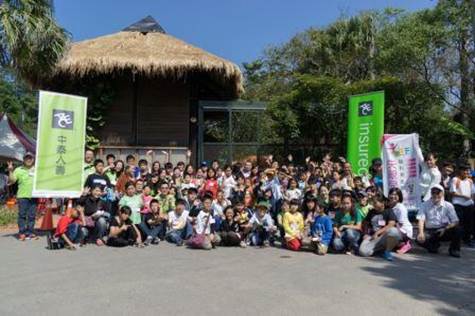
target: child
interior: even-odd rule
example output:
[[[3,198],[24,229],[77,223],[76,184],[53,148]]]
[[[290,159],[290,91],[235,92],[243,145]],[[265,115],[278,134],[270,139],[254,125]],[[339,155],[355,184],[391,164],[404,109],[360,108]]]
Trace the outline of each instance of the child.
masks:
[[[221,239],[221,246],[237,246],[246,247],[246,243],[241,239],[240,228],[239,224],[235,219],[235,213],[232,206],[227,206],[224,210],[225,218],[221,224],[220,230],[219,234]]]
[[[298,187],[298,182],[294,179],[293,178],[289,180],[289,185],[287,190],[284,194],[284,199],[285,199],[289,201],[293,199],[295,199],[300,200],[300,199],[302,196],[302,192]]]
[[[195,220],[194,230],[196,234],[188,241],[188,245],[193,248],[209,250],[213,248],[218,244],[220,240],[218,235],[212,233],[211,229],[211,225],[214,224],[214,219],[212,216],[212,197],[206,194],[203,198],[203,209],[199,213]],[[204,237],[201,244],[197,244],[196,242],[199,238],[195,238],[199,235],[204,235]]]
[[[340,210],[336,214],[333,220],[334,224],[334,229],[333,247],[336,252],[344,252],[349,255],[356,253],[358,250],[359,240],[361,236],[361,223],[363,218],[360,215],[355,209],[353,200],[350,194],[344,194],[341,200]]]
[[[107,241],[107,245],[113,247],[124,247],[134,245],[138,247],[143,247],[140,233],[137,227],[133,223],[130,218],[132,212],[131,208],[127,206],[124,206],[120,208],[118,215],[112,218],[110,224],[110,228],[109,237]]]
[[[317,201],[315,211],[316,215],[312,224],[310,234],[311,232],[311,246],[315,253],[319,255],[324,255],[327,253],[333,234],[332,220],[326,215],[324,211],[324,207],[323,203]]]
[[[298,212],[299,204],[298,200],[291,200],[290,203],[290,208],[289,212],[285,213],[283,220],[283,225],[285,233],[285,243],[287,248],[291,250],[296,251],[300,250],[302,244],[301,243],[304,231],[304,222],[302,214]]]
[[[167,215],[160,212],[159,202],[155,199],[152,199],[150,203],[150,212],[144,215],[143,221],[140,223],[139,227],[146,237],[144,244],[147,245],[151,244],[158,245],[159,243],[159,235],[165,236],[165,232],[163,232],[166,228]]]
[[[248,233],[249,233],[250,229],[248,224],[251,217],[252,217],[252,213],[249,209],[245,207],[244,203],[240,201],[239,200],[236,204],[235,209],[235,219],[238,223],[240,227],[240,230],[243,235],[243,238],[247,237]]]
[[[58,221],[55,233],[55,237],[59,239],[59,243],[61,247],[65,247],[70,250],[76,250],[81,243],[82,243],[84,238],[84,234],[82,233],[81,226],[85,225],[84,210],[84,204],[78,203],[75,208],[72,209],[69,215],[63,215]]]
[[[192,232],[192,228],[190,223],[188,219],[189,217],[189,213],[186,209],[186,201],[182,199],[177,200],[175,210],[168,213],[168,223],[169,231],[165,237],[168,242],[174,243],[178,246],[183,246],[183,240],[187,240],[191,236]]]
[[[277,215],[277,225],[279,232],[282,244],[283,245],[284,245],[284,241],[285,231],[283,225],[283,218],[286,212],[287,213],[290,209],[290,205],[288,201],[284,200],[282,203],[281,209]]]
[[[250,235],[251,245],[256,246],[269,246],[270,243],[273,243],[273,236],[276,230],[276,227],[271,217],[268,213],[269,205],[265,202],[259,202],[257,206],[257,210],[251,218],[248,225],[250,226],[251,231]]]
[[[133,182],[128,182],[125,186],[125,190],[126,194],[120,199],[119,203],[119,207],[128,206],[131,210],[131,214],[130,219],[134,225],[139,225],[141,222],[141,217],[140,212],[143,205],[143,200],[141,196],[136,194],[136,189]]]
[[[151,194],[151,188],[148,184],[144,186],[142,194],[143,206],[142,211],[141,209],[141,214],[146,214],[150,212],[150,204],[153,199],[152,195]]]

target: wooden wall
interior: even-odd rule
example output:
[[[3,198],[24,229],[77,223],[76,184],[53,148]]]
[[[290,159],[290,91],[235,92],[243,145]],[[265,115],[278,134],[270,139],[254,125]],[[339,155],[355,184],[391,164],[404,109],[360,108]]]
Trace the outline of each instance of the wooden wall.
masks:
[[[176,82],[164,79],[151,79],[136,77],[137,93],[137,132],[138,136],[137,143],[135,143],[133,107],[134,103],[134,93],[132,77],[128,76],[116,80],[118,94],[117,99],[111,107],[105,118],[106,123],[100,133],[102,144],[107,145],[132,146],[136,145],[147,146],[178,146],[187,147],[189,143],[189,86],[182,82]]]

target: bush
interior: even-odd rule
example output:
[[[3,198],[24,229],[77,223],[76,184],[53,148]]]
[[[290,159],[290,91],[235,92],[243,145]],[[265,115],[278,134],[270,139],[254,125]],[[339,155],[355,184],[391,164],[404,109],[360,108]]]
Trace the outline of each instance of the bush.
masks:
[[[4,206],[0,206],[0,227],[3,226],[7,226],[16,223],[17,219],[17,212],[16,208],[8,208]]]

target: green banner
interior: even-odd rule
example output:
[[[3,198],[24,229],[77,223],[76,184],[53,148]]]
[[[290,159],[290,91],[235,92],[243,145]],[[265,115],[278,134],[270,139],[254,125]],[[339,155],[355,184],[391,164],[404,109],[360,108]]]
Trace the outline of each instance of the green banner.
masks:
[[[87,113],[87,98],[76,96],[44,91],[39,92],[39,106],[35,172],[34,176],[33,197],[80,197],[83,186],[83,168],[85,141],[85,133]]]
[[[353,172],[358,175],[367,174],[372,160],[381,156],[381,142],[384,131],[384,91],[379,91],[360,95],[350,96],[349,100],[348,123],[348,134],[347,157],[352,166]]]

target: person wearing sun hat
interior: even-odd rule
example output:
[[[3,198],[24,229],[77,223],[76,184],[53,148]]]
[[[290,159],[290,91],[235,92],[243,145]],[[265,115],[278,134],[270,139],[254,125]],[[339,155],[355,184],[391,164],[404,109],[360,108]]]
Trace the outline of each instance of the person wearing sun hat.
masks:
[[[17,197],[18,203],[18,224],[19,230],[18,239],[21,241],[31,238],[36,238],[34,232],[34,228],[36,216],[36,199],[32,198],[35,155],[30,152],[26,152],[23,157],[23,164],[15,169],[11,160],[7,163],[9,174],[9,183],[12,184],[17,183],[18,185]]]
[[[462,236],[462,231],[459,225],[459,219],[452,204],[444,200],[444,188],[439,184],[431,187],[431,199],[423,203],[417,214],[419,232],[417,236],[417,242],[431,253],[437,253],[440,246],[440,241],[450,241],[449,254],[454,257],[460,257],[460,251]]]
[[[259,201],[256,207],[256,211],[251,218],[248,224],[251,230],[250,237],[251,245],[256,246],[267,246],[273,242],[273,236],[277,229],[272,218],[268,212],[270,205],[267,201]]]

